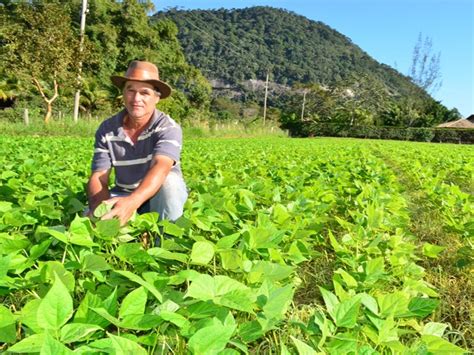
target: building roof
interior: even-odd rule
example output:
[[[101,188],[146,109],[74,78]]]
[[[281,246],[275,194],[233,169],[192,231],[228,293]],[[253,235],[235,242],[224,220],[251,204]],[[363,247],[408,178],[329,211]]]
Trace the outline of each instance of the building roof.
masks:
[[[474,128],[474,123],[470,121],[471,117],[467,118],[469,119],[461,119],[454,121],[446,122],[439,125],[436,127],[443,128]]]

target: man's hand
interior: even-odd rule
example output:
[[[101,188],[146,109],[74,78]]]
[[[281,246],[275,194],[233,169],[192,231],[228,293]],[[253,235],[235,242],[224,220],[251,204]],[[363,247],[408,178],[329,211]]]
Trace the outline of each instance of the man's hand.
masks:
[[[129,195],[130,196],[119,197],[115,197],[104,201],[104,203],[114,205],[110,212],[107,213],[100,218],[103,220],[110,219],[116,217],[119,219],[121,226],[125,225],[132,216],[135,211],[141,206],[141,202],[134,198],[133,196]]]

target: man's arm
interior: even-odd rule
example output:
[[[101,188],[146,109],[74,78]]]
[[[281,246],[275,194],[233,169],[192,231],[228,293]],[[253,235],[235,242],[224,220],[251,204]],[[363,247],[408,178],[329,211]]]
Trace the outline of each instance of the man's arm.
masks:
[[[167,156],[161,155],[156,155],[152,164],[152,166],[143,179],[140,184],[130,195],[122,197],[117,197],[107,200],[106,203],[114,204],[113,209],[102,217],[102,219],[107,219],[115,217],[118,217],[123,226],[131,217],[136,210],[145,202],[152,197],[158,192],[174,164],[174,160]]]
[[[110,198],[110,194],[108,186],[109,177],[110,173],[110,168],[109,170],[97,171],[93,172],[89,180],[87,188],[87,192],[89,204],[89,214],[92,215],[97,206],[102,202]]]

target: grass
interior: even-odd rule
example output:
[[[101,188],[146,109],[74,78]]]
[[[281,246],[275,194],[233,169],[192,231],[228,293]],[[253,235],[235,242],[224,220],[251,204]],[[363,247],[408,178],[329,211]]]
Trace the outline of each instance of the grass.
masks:
[[[282,130],[273,122],[269,122],[264,126],[260,120],[249,124],[237,121],[229,122],[207,121],[189,121],[182,123],[184,138],[209,138],[213,137],[224,138],[274,137],[287,137],[288,133]],[[103,119],[96,118],[84,119],[80,119],[76,124],[70,117],[66,117],[60,120],[56,118],[46,125],[41,118],[35,118],[30,120],[30,124],[26,125],[22,122],[9,122],[0,118],[0,131],[6,135],[60,136],[89,137],[94,137],[95,132]]]
[[[436,312],[433,316],[433,321],[437,322],[450,323],[450,329],[446,332],[451,342],[468,349],[474,349],[474,333],[472,324],[474,324],[472,300],[474,299],[474,286],[470,267],[461,268],[456,265],[457,257],[457,252],[461,245],[459,237],[445,229],[442,222],[443,218],[440,211],[426,203],[427,199],[426,195],[419,187],[413,177],[407,174],[389,157],[385,155],[384,160],[395,171],[405,189],[405,195],[410,211],[410,230],[419,240],[420,245],[424,242],[442,246],[446,248],[437,259],[424,258],[419,264],[426,270],[426,281],[434,286],[439,293],[441,302]]]

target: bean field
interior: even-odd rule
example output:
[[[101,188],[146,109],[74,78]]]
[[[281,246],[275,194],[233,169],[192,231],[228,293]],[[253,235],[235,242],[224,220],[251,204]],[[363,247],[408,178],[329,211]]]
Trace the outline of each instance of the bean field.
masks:
[[[54,354],[394,354],[463,354],[473,349],[472,321],[474,292],[472,281],[474,218],[474,146],[342,139],[186,139],[182,157],[182,169],[190,192],[183,217],[175,223],[158,222],[155,214],[137,215],[126,227],[120,227],[118,221],[82,218],[86,202],[85,190],[92,153],[92,140],[80,138],[1,137],[0,154],[0,352]],[[161,240],[159,248],[152,241],[155,237]]]

